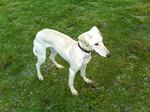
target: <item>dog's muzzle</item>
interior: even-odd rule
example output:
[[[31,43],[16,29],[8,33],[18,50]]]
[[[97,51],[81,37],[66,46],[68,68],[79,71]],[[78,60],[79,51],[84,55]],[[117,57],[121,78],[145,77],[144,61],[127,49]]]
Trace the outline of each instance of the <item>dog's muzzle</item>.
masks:
[[[111,57],[111,53],[109,53],[105,56],[110,57]]]

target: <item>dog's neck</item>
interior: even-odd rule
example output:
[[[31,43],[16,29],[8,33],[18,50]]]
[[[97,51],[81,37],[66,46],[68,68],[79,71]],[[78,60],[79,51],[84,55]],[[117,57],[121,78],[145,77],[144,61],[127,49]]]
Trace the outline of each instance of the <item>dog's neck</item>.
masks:
[[[78,46],[83,52],[87,53],[91,53],[92,50],[90,49],[85,45],[81,42],[78,41]]]

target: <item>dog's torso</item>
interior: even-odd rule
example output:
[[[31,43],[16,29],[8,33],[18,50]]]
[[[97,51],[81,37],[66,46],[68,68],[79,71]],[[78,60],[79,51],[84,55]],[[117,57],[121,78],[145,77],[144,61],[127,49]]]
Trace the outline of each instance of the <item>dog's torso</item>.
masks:
[[[68,36],[62,33],[55,30],[47,29],[43,29],[45,30],[42,30],[38,32],[34,41],[36,44],[37,46],[37,44],[41,45],[46,48],[49,47],[53,48],[54,50],[68,62],[69,62],[71,66],[75,66],[72,68],[78,69],[89,62],[91,58],[91,53],[86,53],[81,50],[78,46],[77,41],[74,40]]]

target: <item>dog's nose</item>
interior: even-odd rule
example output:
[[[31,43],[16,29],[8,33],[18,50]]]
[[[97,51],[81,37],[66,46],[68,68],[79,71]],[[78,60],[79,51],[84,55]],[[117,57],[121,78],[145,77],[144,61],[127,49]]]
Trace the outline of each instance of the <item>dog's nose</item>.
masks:
[[[111,55],[111,53],[109,53],[108,52],[107,57],[110,57]]]

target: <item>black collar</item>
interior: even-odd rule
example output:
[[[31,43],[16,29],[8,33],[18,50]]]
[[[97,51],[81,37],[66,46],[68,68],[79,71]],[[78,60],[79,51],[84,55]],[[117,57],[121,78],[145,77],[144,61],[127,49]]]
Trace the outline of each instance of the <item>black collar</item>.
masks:
[[[79,41],[78,43],[78,47],[83,51],[87,53],[91,53],[92,52],[85,49],[80,46]]]

